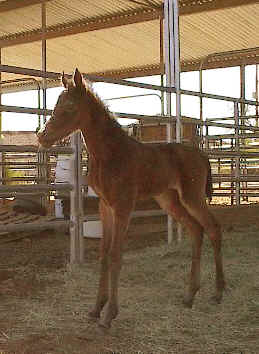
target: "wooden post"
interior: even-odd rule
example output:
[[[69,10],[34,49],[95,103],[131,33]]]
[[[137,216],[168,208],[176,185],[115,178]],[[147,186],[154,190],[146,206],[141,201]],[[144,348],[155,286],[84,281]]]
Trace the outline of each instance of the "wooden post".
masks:
[[[84,260],[83,218],[82,188],[82,182],[81,178],[82,174],[81,161],[82,148],[81,143],[81,132],[77,132],[72,135],[71,139],[72,147],[74,150],[71,161],[71,182],[74,188],[71,192],[70,197],[70,204],[71,208],[70,219],[72,223],[70,230],[71,239],[70,256],[70,262],[73,264],[81,264]]]

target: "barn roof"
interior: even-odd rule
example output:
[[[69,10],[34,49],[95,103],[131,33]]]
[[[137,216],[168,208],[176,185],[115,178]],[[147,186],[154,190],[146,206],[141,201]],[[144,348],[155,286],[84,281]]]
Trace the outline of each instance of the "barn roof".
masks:
[[[163,73],[163,67],[161,59],[160,35],[161,19],[163,15],[163,0],[72,0],[46,0],[47,71],[62,72],[72,72],[76,65],[83,73],[116,77],[131,77]],[[259,30],[259,0],[179,0],[180,24],[181,70],[187,71],[200,69],[201,63],[203,68],[212,68],[239,65],[243,63],[253,64],[259,62],[258,34]],[[41,58],[41,42],[42,36],[41,23],[42,19],[41,6],[42,0],[0,0],[0,36],[1,58],[2,64],[38,69],[42,69]],[[2,73],[2,81],[16,77],[12,74]]]

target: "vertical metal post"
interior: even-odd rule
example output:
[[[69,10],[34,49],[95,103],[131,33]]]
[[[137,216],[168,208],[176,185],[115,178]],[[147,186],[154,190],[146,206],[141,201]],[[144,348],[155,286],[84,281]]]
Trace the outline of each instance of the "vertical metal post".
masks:
[[[160,77],[160,81],[161,87],[164,87],[164,25],[163,18],[161,15],[160,20],[160,70],[161,74]],[[165,92],[163,91],[160,92],[161,96],[161,114],[164,115],[165,113]]]
[[[173,84],[171,80],[172,79],[171,75],[171,71],[174,71],[174,61],[172,58],[173,55],[172,50],[173,50],[172,41],[170,34],[170,30],[169,23],[173,23],[172,12],[169,8],[172,10],[171,1],[165,0],[164,3],[164,34],[163,38],[164,42],[165,62],[165,68],[166,86],[171,88]],[[168,216],[168,244],[172,243],[173,237],[173,220],[171,216]],[[166,95],[166,114],[171,116],[172,112],[171,107],[171,93],[167,92]],[[172,133],[173,128],[173,124],[171,123],[166,124],[167,138],[167,142],[172,142],[173,132]]]
[[[176,93],[176,120],[177,118],[176,125],[176,140],[177,142],[181,142],[181,138],[182,136],[181,132],[182,128],[181,119],[181,103],[180,82],[180,48],[179,27],[179,15],[178,0],[174,0],[173,3],[173,21],[174,27],[173,25],[174,31],[173,40],[174,46],[174,78]]]
[[[74,150],[71,160],[71,182],[73,185],[73,189],[71,192],[70,197],[71,203],[70,201],[71,208],[70,219],[72,223],[70,230],[71,239],[70,240],[71,244],[70,251],[70,262],[74,264],[78,264],[84,262],[84,256],[83,221],[83,213],[82,190],[82,150],[81,133],[77,132],[72,135],[71,140],[71,144]]]
[[[203,61],[202,61],[200,66],[199,75],[199,91],[201,95],[203,92],[203,73],[202,69]],[[200,105],[200,122],[204,121],[203,120],[203,100],[202,96],[199,97]],[[202,147],[203,145],[203,140],[204,130],[204,126],[202,125],[200,125],[200,139]]]
[[[208,140],[209,132],[209,126],[207,125],[205,125],[205,149],[208,150],[210,146],[209,143],[209,138]],[[206,121],[205,122],[206,124]]]
[[[2,128],[2,111],[0,111],[0,138],[1,140]],[[2,85],[0,85],[0,106],[2,103]],[[2,49],[0,46],[0,66],[2,63]],[[0,83],[2,80],[2,73],[0,70]]]
[[[174,78],[176,93],[176,140],[179,144],[182,138],[182,134],[181,113],[181,104],[180,81],[180,46],[179,23],[179,13],[178,0],[173,0],[173,22],[174,34],[173,38],[174,48]],[[182,237],[183,230],[182,228],[182,224],[178,223],[177,226],[177,242],[181,241]]]
[[[171,44],[169,32],[169,0],[165,0],[164,3],[164,33],[163,37],[164,45],[164,52],[165,70],[166,84],[167,88],[172,86],[171,79],[171,75],[170,73],[172,69],[169,65],[173,66],[173,63],[171,61]],[[172,217],[168,216],[168,244],[172,243],[173,237],[173,221]],[[167,115],[171,115],[171,93],[167,92],[166,95],[166,113]],[[171,125],[170,123],[166,125],[167,137],[167,142],[171,142],[172,140],[172,128],[173,130],[172,123]]]
[[[255,89],[255,96],[257,97],[255,97],[257,104],[259,99],[258,84],[258,64],[256,64],[256,70],[255,85],[256,86]],[[258,105],[256,105],[256,127],[258,127],[259,125],[258,109]]]
[[[2,141],[2,112],[0,112],[0,144],[2,144],[1,139]],[[0,85],[0,106],[2,103],[2,85]],[[3,178],[3,167],[1,164],[0,169],[0,178]],[[2,49],[0,46],[0,66],[2,63]],[[3,157],[3,153],[0,153],[0,162],[2,162]],[[0,83],[2,79],[2,74],[0,70]],[[1,183],[2,185],[2,182]]]
[[[178,0],[164,0],[164,39],[165,61],[166,87],[175,87],[176,93],[176,141],[181,142],[181,107],[180,84],[180,59],[179,36],[179,21]],[[166,94],[166,112],[170,117],[172,114],[172,95],[170,92]],[[173,239],[173,222],[171,217],[168,217],[168,243],[170,244]],[[167,141],[172,142],[173,133],[172,130],[174,125],[170,122],[167,126]],[[182,232],[181,225],[178,225],[178,241],[180,240]]]
[[[240,97],[241,99],[245,99],[245,66],[243,63],[240,67]],[[243,121],[245,114],[245,103],[241,103],[240,107],[241,119],[243,125]]]
[[[234,205],[234,183],[235,182],[231,181],[231,205]],[[234,166],[234,161],[232,157],[231,159],[231,176],[233,176]],[[231,149],[232,151],[234,146],[233,142],[233,138],[231,138]]]
[[[164,0],[164,35],[163,37],[164,41],[165,63],[165,67],[166,87],[173,87],[174,85],[173,77],[174,73],[174,61],[172,37],[173,33],[172,28],[173,19],[172,8],[172,1],[168,0]],[[166,114],[170,116],[172,113],[172,108],[171,103],[172,99],[172,95],[169,91],[166,94]],[[172,131],[173,127],[171,122],[166,125],[167,133],[167,141],[172,142],[173,133]]]
[[[46,49],[46,4],[44,1],[41,5],[42,13],[42,71],[46,72],[47,68]],[[46,109],[46,78],[43,78],[42,82],[43,94],[43,109]],[[46,116],[44,113],[43,118],[43,122],[45,125],[46,121]]]
[[[239,206],[240,204],[240,157],[239,155],[235,157],[235,168],[236,188],[235,193],[236,205]],[[238,106],[238,102],[234,102],[234,107],[235,127],[235,151],[236,151],[238,155],[240,150],[239,127],[239,117]]]
[[[42,29],[41,27],[42,35],[41,60],[42,62],[42,71],[46,72],[46,40],[45,36],[46,32],[46,3],[42,1],[41,8],[41,21]],[[41,180],[40,183],[44,183],[47,184],[48,180],[48,155],[49,154],[40,152],[39,154],[38,152],[38,162],[40,163],[38,169],[38,176]],[[43,78],[42,83],[43,100],[43,104],[42,108],[46,110],[46,80],[47,79]],[[49,196],[41,196],[40,199],[41,205],[46,208],[48,204],[49,200]],[[46,115],[44,113],[43,117],[43,121],[45,125],[46,119]]]
[[[240,97],[241,99],[245,99],[246,93],[246,79],[245,64],[240,65]],[[240,111],[241,115],[240,124],[244,125],[245,127],[246,119],[246,104],[242,102],[241,102],[240,107]],[[242,174],[244,173],[244,169],[246,162],[246,158],[243,158],[239,160],[240,169],[242,169]],[[243,139],[239,139],[239,146],[240,144],[244,147],[246,145],[247,141],[244,137]],[[245,133],[245,130],[241,130],[240,129],[239,134]],[[241,183],[244,188],[245,184],[244,182],[243,182]],[[248,202],[248,199],[243,197],[243,200],[247,200]],[[241,170],[240,173],[241,175]]]

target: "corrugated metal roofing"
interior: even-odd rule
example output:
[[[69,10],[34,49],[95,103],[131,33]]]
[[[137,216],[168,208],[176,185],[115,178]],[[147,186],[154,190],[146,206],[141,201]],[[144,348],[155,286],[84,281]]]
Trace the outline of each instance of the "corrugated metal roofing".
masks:
[[[159,73],[162,67],[160,60],[160,18],[162,14],[162,0],[87,0],[50,0],[46,2],[47,19],[47,71],[70,72],[77,66],[82,72],[125,77]],[[180,13],[181,53],[182,70],[198,69],[202,60],[204,67],[219,67],[239,64],[243,62],[254,63],[259,61],[258,35],[259,31],[259,2],[250,0],[245,1],[236,0],[179,0]],[[1,14],[1,4],[8,5],[8,0],[0,1],[0,44],[2,48],[2,64],[41,69],[41,3],[37,0],[31,0],[35,5],[7,10]],[[2,79],[7,79],[12,75],[2,73]],[[221,57],[213,54],[229,52]],[[234,53],[245,48],[248,52]],[[19,0],[19,6],[25,0]],[[232,6],[237,4],[241,6]]]
[[[256,20],[259,18],[259,4],[255,4],[253,5],[241,6],[239,7],[213,11],[180,17],[182,59],[185,61],[196,60],[207,56],[211,54],[244,49],[254,48],[259,46],[259,21]]]

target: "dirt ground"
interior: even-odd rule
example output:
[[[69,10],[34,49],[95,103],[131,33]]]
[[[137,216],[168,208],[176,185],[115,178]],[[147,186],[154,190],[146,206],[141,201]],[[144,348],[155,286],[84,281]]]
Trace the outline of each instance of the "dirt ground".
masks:
[[[227,288],[222,304],[216,306],[211,299],[214,292],[214,270],[213,257],[209,241],[205,238],[203,252],[201,289],[197,295],[193,309],[183,308],[182,300],[187,284],[190,266],[191,249],[188,237],[184,237],[180,244],[168,247],[166,241],[165,218],[155,218],[135,221],[131,228],[125,252],[120,284],[120,313],[109,332],[101,333],[97,325],[88,318],[88,312],[94,303],[98,278],[98,240],[86,239],[86,264],[72,268],[69,264],[69,235],[57,232],[46,232],[36,233],[18,241],[6,243],[1,242],[0,255],[0,354],[127,354],[158,354],[163,353],[198,354],[259,354],[259,204],[237,207],[212,207],[213,212],[221,223],[223,231],[223,251]]]

